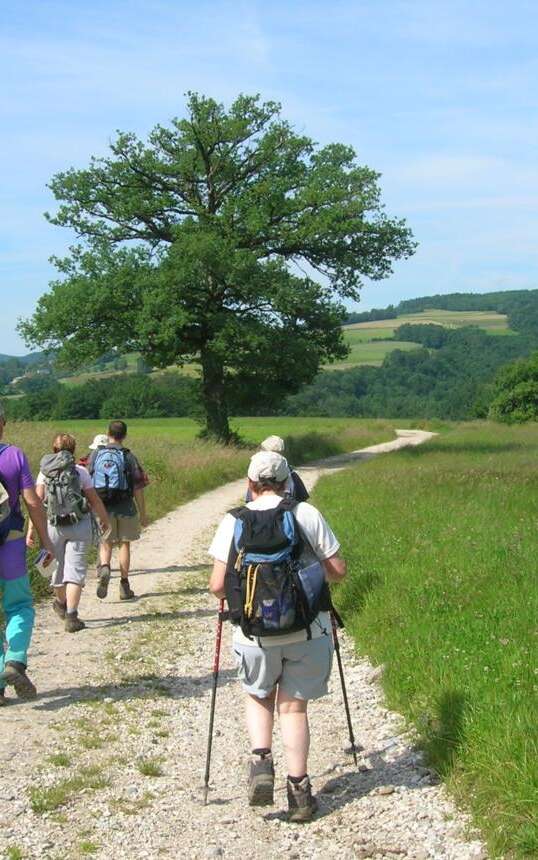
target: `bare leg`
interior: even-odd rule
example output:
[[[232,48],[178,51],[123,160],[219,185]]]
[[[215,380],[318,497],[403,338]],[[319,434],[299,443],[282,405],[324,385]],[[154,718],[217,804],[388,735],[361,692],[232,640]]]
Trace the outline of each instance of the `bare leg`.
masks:
[[[102,541],[99,548],[100,560],[101,565],[110,565],[112,556],[113,544],[105,541]]]
[[[247,728],[249,734],[251,745],[251,749],[271,749],[272,745],[272,737],[274,718],[275,690],[271,696],[263,699],[249,694],[246,700],[245,709]]]
[[[66,602],[66,585],[60,586],[54,586],[54,595],[56,600],[60,603],[65,604]]]
[[[130,543],[126,541],[121,543],[119,551],[119,556],[120,574],[122,579],[127,579],[129,574],[130,566]]]
[[[288,775],[294,777],[303,777],[307,772],[307,764],[310,740],[310,736],[307,712],[308,701],[304,700],[293,698],[279,690],[277,702],[281,731],[288,769]]]
[[[79,585],[74,583],[68,582],[66,586],[66,592],[67,612],[70,613],[77,611],[81,599],[82,587]]]

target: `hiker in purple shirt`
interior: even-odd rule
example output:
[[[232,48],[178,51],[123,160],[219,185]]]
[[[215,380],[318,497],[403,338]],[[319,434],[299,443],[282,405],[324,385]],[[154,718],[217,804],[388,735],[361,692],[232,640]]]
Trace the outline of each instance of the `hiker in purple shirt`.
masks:
[[[0,590],[6,626],[5,633],[6,650],[0,646],[0,706],[6,704],[5,687],[12,684],[18,697],[25,699],[36,698],[36,689],[26,673],[27,655],[32,633],[35,613],[29,579],[26,567],[26,546],[24,532],[24,520],[19,502],[22,497],[31,520],[40,538],[42,547],[48,552],[48,562],[52,560],[54,553],[48,537],[45,512],[41,501],[35,491],[33,478],[25,455],[20,449],[2,441],[5,424],[5,417],[0,404],[0,483],[8,495],[9,511],[0,523]]]

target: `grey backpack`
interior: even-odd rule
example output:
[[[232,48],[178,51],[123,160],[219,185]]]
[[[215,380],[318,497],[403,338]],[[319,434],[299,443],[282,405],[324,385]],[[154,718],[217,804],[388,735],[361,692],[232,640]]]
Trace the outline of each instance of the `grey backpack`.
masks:
[[[55,526],[62,526],[74,524],[80,521],[89,510],[87,500],[82,490],[79,476],[73,455],[69,451],[63,450],[57,453],[46,455],[41,460],[40,469],[45,478],[46,486],[46,496],[45,500],[48,522]]]

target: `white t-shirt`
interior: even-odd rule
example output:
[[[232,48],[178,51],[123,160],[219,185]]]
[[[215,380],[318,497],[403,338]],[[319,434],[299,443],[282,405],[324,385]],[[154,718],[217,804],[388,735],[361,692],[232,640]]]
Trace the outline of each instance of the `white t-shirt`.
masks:
[[[79,475],[82,490],[91,489],[93,485],[91,477],[88,471],[85,467],[78,465],[75,466]],[[36,485],[46,485],[46,479],[42,472],[39,472],[36,481]]]
[[[309,545],[304,547],[300,560],[303,567],[317,560],[322,561],[335,555],[340,548],[340,544],[323,516],[316,508],[307,502],[300,502],[294,510],[294,515]],[[235,519],[231,514],[226,514],[219,525],[208,551],[211,556],[221,562],[227,563],[234,533]],[[254,642],[246,637],[237,626],[234,630],[234,642],[249,645],[260,643],[264,647],[288,644],[303,641],[307,638],[307,632],[302,630],[276,637],[276,636],[256,638]],[[264,493],[254,501],[248,503],[247,507],[254,510],[266,510],[277,507],[282,500],[281,496],[273,493]],[[331,626],[329,613],[321,612],[311,626],[312,638],[330,634]]]

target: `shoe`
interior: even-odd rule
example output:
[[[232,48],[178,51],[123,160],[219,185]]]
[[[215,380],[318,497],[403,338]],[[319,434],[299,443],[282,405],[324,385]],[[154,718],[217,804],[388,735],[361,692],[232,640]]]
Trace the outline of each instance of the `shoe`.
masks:
[[[263,755],[254,755],[250,764],[248,784],[248,800],[250,806],[258,806],[273,805],[273,800],[275,773],[272,756],[270,752]]]
[[[134,592],[131,588],[128,579],[121,578],[119,586],[119,594],[120,600],[130,600],[135,598],[136,596]]]
[[[98,577],[98,584],[96,593],[99,598],[102,599],[106,598],[108,591],[108,587],[111,575],[110,567],[107,563],[103,565],[99,565],[97,569]]]
[[[288,818],[289,822],[305,822],[310,820],[318,808],[318,803],[315,797],[312,796],[312,788],[308,775],[299,783],[292,783],[288,776],[287,785],[288,809],[289,809]]]
[[[66,613],[65,619],[65,623],[64,627],[67,632],[73,633],[77,632],[86,628],[86,624],[78,617],[78,613],[76,611],[72,613]]]
[[[52,605],[53,610],[58,617],[63,620],[66,616],[66,604],[54,598]]]
[[[28,700],[35,699],[37,695],[37,691],[35,686],[28,677],[26,673],[26,668],[24,664],[14,661],[6,662],[4,671],[0,677],[5,684],[14,686],[16,694],[19,698]]]
[[[5,695],[5,691],[3,687],[0,690],[0,707],[4,706],[8,704],[8,701]]]

